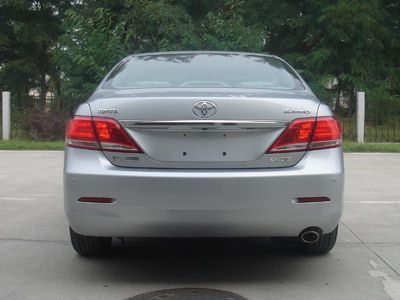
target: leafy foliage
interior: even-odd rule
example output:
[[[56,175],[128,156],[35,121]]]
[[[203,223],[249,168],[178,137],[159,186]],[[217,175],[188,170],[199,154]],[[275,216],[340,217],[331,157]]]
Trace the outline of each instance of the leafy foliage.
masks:
[[[56,86],[59,79],[57,67],[50,61],[53,54],[52,50],[58,38],[62,33],[60,16],[70,5],[69,1],[44,0],[40,1],[12,0],[2,0],[0,3],[0,89],[7,89],[13,91],[13,94],[27,94],[30,88],[37,88],[40,93],[40,98],[43,102],[47,92],[52,84]],[[57,87],[53,89],[57,92]]]
[[[23,131],[27,137],[33,140],[39,140],[48,141],[59,140],[63,139],[65,130],[65,126],[67,118],[64,114],[59,111],[43,111],[36,108],[24,111],[25,116],[21,118],[20,127]]]
[[[391,105],[400,106],[400,2],[396,0],[340,0],[336,1],[316,0],[284,0],[280,1],[264,0],[203,0],[78,0],[1,0],[0,5],[0,89],[10,89],[17,98],[24,99],[30,89],[39,90],[42,101],[49,90],[55,94],[60,107],[69,108],[85,100],[110,68],[127,55],[142,52],[176,50],[223,50],[265,52],[281,56],[298,69],[322,100],[336,105],[336,110],[340,111],[339,103],[342,98],[348,99],[347,115],[353,113],[355,91],[361,89],[366,91],[377,110],[384,101],[390,101]]]
[[[101,8],[96,8],[90,16],[86,16],[78,13],[75,9],[68,10],[65,15],[64,26],[65,34],[60,37],[58,46],[54,51],[54,56],[53,60],[54,64],[58,65],[62,71],[61,75],[63,78],[62,85],[63,97],[76,98],[81,102],[85,99],[108,70],[123,57],[127,54],[121,36],[123,32],[124,23],[117,20],[109,9]]]

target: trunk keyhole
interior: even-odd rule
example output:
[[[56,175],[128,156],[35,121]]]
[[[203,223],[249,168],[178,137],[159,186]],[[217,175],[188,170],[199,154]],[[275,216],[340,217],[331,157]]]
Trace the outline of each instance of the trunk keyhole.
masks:
[[[186,152],[183,152],[183,156],[186,156]]]
[[[224,155],[222,156],[226,156],[226,152],[221,153]]]

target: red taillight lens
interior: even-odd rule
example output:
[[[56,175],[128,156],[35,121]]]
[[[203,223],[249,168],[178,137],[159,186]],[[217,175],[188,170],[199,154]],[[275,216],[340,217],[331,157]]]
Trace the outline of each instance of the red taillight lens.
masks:
[[[342,134],[341,127],[339,121],[332,117],[318,117],[315,130],[313,134],[312,140],[309,146],[310,150],[323,149],[341,146]]]
[[[93,117],[94,128],[96,129],[98,139],[99,139],[102,150],[106,151],[135,152],[137,153],[142,152],[138,145],[132,140],[118,122],[113,119],[107,118],[103,118]]]
[[[313,118],[306,118],[304,119],[297,119],[291,122],[288,126],[273,144],[267,152],[273,152],[271,153],[280,152],[303,151],[307,149],[312,133],[314,125],[315,119]]]
[[[71,147],[100,150],[100,147],[94,131],[93,125],[91,117],[83,117],[79,116],[75,117],[68,122],[66,130],[66,144]]]
[[[66,144],[71,147],[108,151],[131,152],[140,153],[142,152],[140,148],[128,135],[118,122],[113,119],[107,118],[77,116],[69,121],[66,132]]]
[[[267,153],[275,153],[323,149],[337,147],[341,145],[341,129],[338,121],[332,117],[319,117],[317,118],[311,118],[297,119],[291,122],[287,128],[283,132],[268,150]]]

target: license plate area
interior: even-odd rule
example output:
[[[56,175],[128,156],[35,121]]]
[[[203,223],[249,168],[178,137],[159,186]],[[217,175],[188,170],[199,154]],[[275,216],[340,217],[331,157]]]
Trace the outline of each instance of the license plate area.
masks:
[[[200,156],[206,155],[207,159],[211,161],[229,161],[229,156],[233,154],[233,152],[230,152],[232,141],[229,140],[235,138],[235,133],[212,132],[205,130],[204,131],[190,132],[186,132],[180,133],[182,139],[181,146],[181,150],[182,160],[194,161],[198,160]]]
[[[129,130],[129,132],[142,148],[145,153],[151,158],[158,161],[173,162],[229,162],[252,161],[264,154],[270,143],[274,138],[275,132],[271,130],[267,130],[227,132],[218,132],[206,130],[198,131],[166,131],[144,130]]]

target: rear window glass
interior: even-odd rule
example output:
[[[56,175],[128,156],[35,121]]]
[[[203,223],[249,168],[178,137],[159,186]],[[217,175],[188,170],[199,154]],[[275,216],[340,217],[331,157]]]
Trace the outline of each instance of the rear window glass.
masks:
[[[166,54],[133,56],[116,67],[106,80],[103,89],[149,88],[245,88],[268,89],[304,89],[302,83],[293,71],[282,61],[273,57],[247,54],[183,53],[185,54]]]

